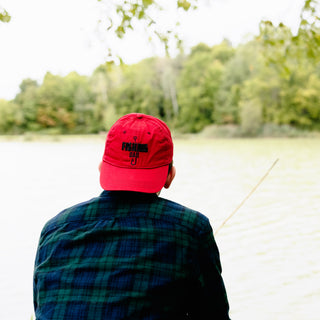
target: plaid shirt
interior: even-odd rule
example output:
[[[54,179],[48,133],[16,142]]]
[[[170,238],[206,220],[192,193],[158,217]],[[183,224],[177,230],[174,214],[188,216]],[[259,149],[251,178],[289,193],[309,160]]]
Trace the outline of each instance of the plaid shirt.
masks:
[[[222,277],[219,254],[208,219],[201,214],[178,204],[158,197],[154,194],[148,194],[129,192],[104,192],[98,197],[64,210],[46,224],[42,231],[36,257],[34,273],[34,304],[36,319],[55,319],[59,320],[66,319],[88,320],[111,319],[228,319],[228,301]]]

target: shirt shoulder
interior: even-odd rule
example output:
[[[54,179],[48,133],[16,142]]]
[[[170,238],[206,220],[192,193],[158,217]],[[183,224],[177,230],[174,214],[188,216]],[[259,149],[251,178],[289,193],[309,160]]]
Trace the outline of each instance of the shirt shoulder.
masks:
[[[198,211],[192,209],[176,202],[162,198],[158,199],[159,204],[165,208],[165,210],[162,210],[161,219],[169,219],[182,226],[198,234],[204,234],[202,233],[213,232],[208,218],[203,214]]]
[[[65,209],[47,222],[44,227],[41,234],[43,236],[47,235],[67,224],[72,224],[73,229],[92,222],[111,220],[121,217],[121,218],[130,217],[130,219],[141,218],[156,221],[162,224],[167,224],[198,236],[202,234],[213,232],[208,218],[201,213],[176,202],[163,198],[155,196],[132,195],[128,198],[110,193],[105,192],[98,197],[93,198],[87,201],[79,203],[75,205]]]
[[[44,226],[42,230],[42,235],[49,233],[60,227],[62,225],[68,223],[82,223],[84,219],[88,218],[90,216],[90,212],[94,212],[98,210],[99,204],[99,196],[91,199],[74,205],[63,210],[55,216],[49,220],[47,222]]]

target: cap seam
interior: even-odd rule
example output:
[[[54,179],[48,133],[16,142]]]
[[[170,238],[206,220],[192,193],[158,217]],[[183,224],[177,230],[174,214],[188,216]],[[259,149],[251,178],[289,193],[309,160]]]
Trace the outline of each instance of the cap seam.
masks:
[[[115,167],[127,169],[136,169],[134,170],[141,169],[155,169],[160,168],[166,166],[168,166],[171,162],[171,161],[165,164],[160,166],[150,167],[140,167],[134,166],[130,167],[126,166],[116,165],[110,162],[103,159],[103,162]]]

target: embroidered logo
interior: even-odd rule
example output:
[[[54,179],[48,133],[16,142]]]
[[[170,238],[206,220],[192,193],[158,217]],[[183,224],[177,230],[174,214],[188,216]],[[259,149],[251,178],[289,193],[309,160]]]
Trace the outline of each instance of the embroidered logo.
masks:
[[[139,157],[139,153],[142,152],[148,152],[148,146],[149,145],[145,144],[136,143],[137,137],[138,136],[134,136],[133,138],[135,142],[131,143],[132,142],[122,142],[122,151],[127,151],[129,152],[129,156],[131,159],[131,165],[133,165],[133,166],[137,164],[137,160]]]

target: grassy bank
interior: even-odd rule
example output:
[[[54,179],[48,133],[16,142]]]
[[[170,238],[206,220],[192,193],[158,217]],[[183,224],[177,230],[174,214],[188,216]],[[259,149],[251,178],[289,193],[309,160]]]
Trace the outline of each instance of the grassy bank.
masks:
[[[244,130],[241,126],[231,125],[211,125],[206,127],[205,129],[198,133],[182,133],[173,129],[172,134],[174,139],[220,139],[243,138],[320,138],[320,131],[308,131],[302,130],[286,125],[282,125],[266,124],[254,132]],[[49,141],[51,142],[68,141],[82,142],[86,140],[105,140],[107,132],[102,132],[98,134],[60,134],[52,133],[52,131],[43,131],[39,132],[29,132],[18,135],[0,135],[0,141],[18,141],[22,142],[35,141]]]
[[[320,137],[320,131],[309,131],[298,129],[288,125],[266,124],[255,130],[248,130],[240,126],[230,125],[225,125],[223,126],[213,125],[208,126],[198,135],[204,138],[305,138]]]

